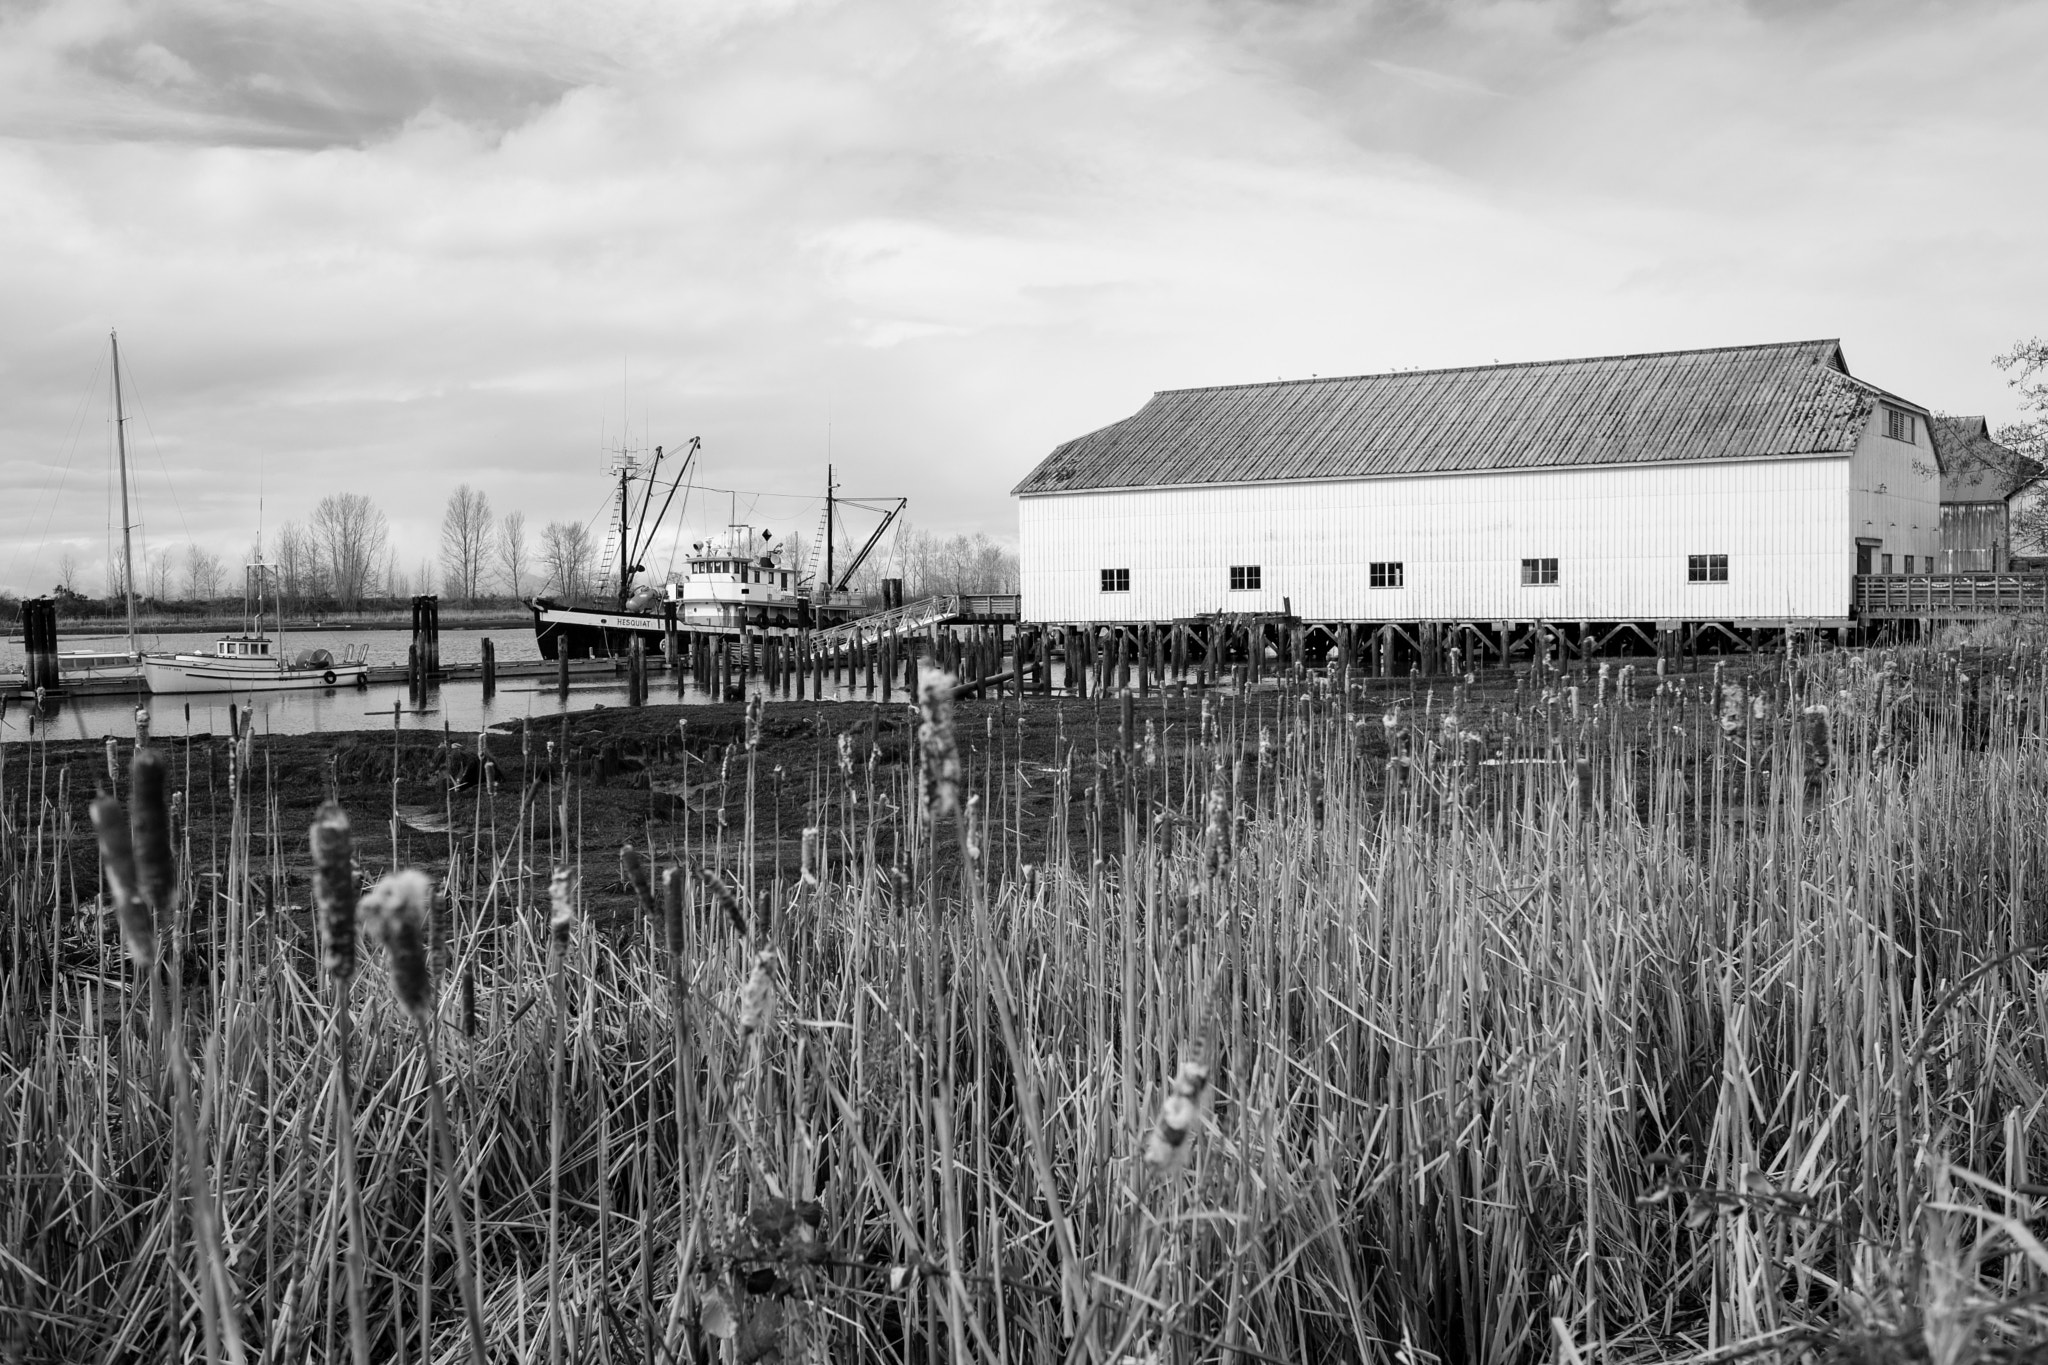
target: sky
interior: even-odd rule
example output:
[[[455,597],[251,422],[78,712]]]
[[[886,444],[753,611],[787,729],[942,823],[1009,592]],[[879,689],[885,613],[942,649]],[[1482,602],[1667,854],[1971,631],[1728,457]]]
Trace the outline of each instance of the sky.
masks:
[[[48,591],[68,554],[90,592],[117,537],[107,336],[119,331],[139,537],[152,550],[200,544],[232,562],[333,491],[374,498],[405,568],[434,558],[447,494],[465,482],[539,526],[601,513],[609,449],[702,442],[698,480],[688,519],[813,532],[828,461],[848,496],[906,496],[918,527],[1013,538],[1012,485],[1056,443],[1126,416],[1157,388],[1838,336],[1854,373],[1939,411],[2018,415],[1994,356],[2048,328],[2048,103],[2041,99],[2048,7],[2039,0],[820,0],[289,0],[0,0],[0,589]]]

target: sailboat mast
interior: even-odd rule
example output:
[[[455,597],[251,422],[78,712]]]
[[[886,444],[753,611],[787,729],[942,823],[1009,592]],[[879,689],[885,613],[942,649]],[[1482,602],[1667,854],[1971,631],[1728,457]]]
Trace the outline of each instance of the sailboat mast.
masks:
[[[824,559],[824,585],[826,592],[823,602],[829,604],[833,584],[833,467],[828,463],[828,473],[826,501]]]
[[[132,550],[132,521],[130,511],[128,465],[125,442],[125,418],[121,382],[117,334],[110,331],[114,396],[116,407],[116,431],[122,507],[124,591],[130,655],[138,655]]]

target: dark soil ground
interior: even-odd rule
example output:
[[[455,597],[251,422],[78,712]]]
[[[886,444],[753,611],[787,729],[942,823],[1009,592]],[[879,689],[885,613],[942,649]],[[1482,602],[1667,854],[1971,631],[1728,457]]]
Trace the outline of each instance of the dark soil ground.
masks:
[[[321,801],[333,796],[352,815],[359,859],[370,876],[402,864],[444,875],[452,845],[468,841],[480,818],[508,842],[519,821],[528,786],[572,785],[587,900],[599,916],[630,908],[615,856],[627,841],[669,849],[686,834],[701,849],[725,813],[730,851],[746,805],[745,706],[703,705],[597,709],[490,735],[484,772],[476,754],[476,736],[384,731],[262,736],[256,742],[252,833],[262,851],[254,894],[302,906],[308,898],[306,832]],[[917,712],[906,703],[783,702],[767,704],[756,762],[756,884],[797,876],[803,828],[842,816],[818,805],[845,734],[859,763],[876,752],[878,790],[895,791],[914,756]],[[1107,771],[1125,713],[1120,698],[957,701],[956,730],[972,784],[999,746],[1006,773],[1020,762],[1031,777],[1075,754],[1075,773],[1064,800],[1091,802]],[[0,793],[15,829],[32,831],[43,793],[63,792],[71,826],[57,830],[80,901],[94,896],[100,876],[87,805],[100,790],[125,787],[131,744],[61,741],[9,745],[0,751]],[[229,842],[229,735],[200,736],[164,742],[189,796],[190,845],[194,860],[218,868]],[[1201,699],[1191,692],[1131,700],[1134,731],[1150,720],[1167,751],[1177,753],[1197,731]],[[1056,799],[1053,781],[1029,781],[1012,832],[1028,861],[1039,855]],[[1277,693],[1213,697],[1221,716],[1254,744],[1262,723],[1280,731]],[[1527,682],[1503,670],[1483,679],[1468,704],[1504,701]],[[1422,687],[1407,680],[1374,685],[1364,705],[1417,700]],[[885,840],[903,828],[903,812],[887,799],[865,815]],[[390,832],[394,805],[400,817],[396,850]],[[1372,725],[1361,738],[1377,745],[1381,727]],[[1451,684],[1437,682],[1439,706]]]

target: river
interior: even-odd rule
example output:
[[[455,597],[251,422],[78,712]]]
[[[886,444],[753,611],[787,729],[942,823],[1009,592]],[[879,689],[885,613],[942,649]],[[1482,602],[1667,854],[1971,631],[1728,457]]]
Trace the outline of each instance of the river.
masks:
[[[468,677],[432,689],[423,705],[414,706],[403,683],[357,688],[319,688],[238,698],[210,694],[152,697],[118,694],[53,699],[39,716],[31,702],[7,701],[0,717],[0,740],[133,738],[140,707],[147,708],[151,734],[165,737],[230,732],[229,706],[250,705],[257,733],[329,733],[393,727],[405,728],[462,732],[628,703],[624,677],[573,681],[567,698],[560,697],[552,677],[501,677],[495,698],[485,701],[479,679]],[[405,629],[292,631],[284,640],[285,651],[324,647],[339,655],[345,645],[365,648],[373,665],[403,664],[411,637]],[[531,630],[442,630],[441,656],[444,663],[474,663],[481,659],[481,640],[492,638],[500,663],[540,658]],[[166,633],[141,640],[147,652],[211,651],[217,635]],[[648,701],[657,704],[705,704],[710,698],[689,687],[678,697],[672,676],[652,673]],[[126,647],[125,634],[66,635],[60,643],[64,650],[118,651]],[[21,671],[25,663],[20,639],[0,640],[0,673]]]

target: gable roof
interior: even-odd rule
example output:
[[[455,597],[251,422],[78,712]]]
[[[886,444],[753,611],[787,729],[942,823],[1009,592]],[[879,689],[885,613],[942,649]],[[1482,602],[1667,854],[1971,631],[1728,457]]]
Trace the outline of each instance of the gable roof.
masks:
[[[2000,502],[2039,481],[2048,470],[1994,439],[1983,415],[1939,415],[1930,419],[1929,430],[1943,468],[1940,496],[1942,504]]]
[[[1131,417],[1061,444],[1012,490],[1017,496],[1094,489],[1410,475],[1508,469],[1783,458],[1846,452],[1853,447],[1884,391],[1850,376],[1838,340],[1825,340],[1160,391]]]

